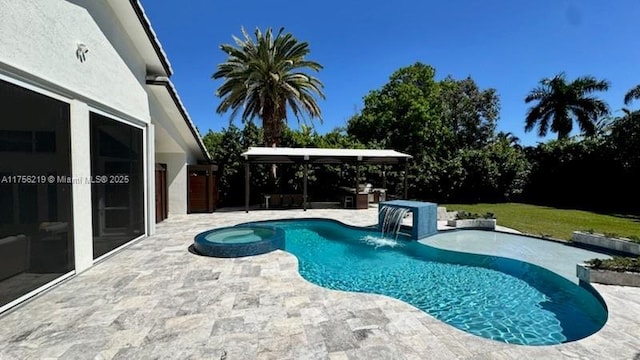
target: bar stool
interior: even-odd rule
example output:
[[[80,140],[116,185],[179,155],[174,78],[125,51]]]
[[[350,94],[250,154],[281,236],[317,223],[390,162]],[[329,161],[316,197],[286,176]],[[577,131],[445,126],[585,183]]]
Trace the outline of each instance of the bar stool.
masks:
[[[353,207],[354,203],[353,196],[344,196],[344,208],[350,207],[349,208]]]

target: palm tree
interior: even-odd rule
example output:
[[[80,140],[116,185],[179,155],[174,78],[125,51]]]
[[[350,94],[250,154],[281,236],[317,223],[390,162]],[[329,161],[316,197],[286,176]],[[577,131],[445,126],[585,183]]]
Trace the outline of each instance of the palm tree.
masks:
[[[320,118],[321,110],[316,101],[317,97],[324,99],[323,85],[318,79],[303,72],[303,68],[318,72],[322,67],[319,63],[304,59],[310,52],[308,43],[299,41],[281,28],[274,39],[271,28],[264,33],[256,28],[254,41],[242,27],[243,40],[233,36],[236,45],[221,45],[221,50],[228,55],[227,60],[217,66],[217,71],[212,75],[213,80],[223,78],[224,82],[217,91],[216,95],[222,99],[216,111],[221,114],[232,109],[231,120],[242,110],[242,120],[252,122],[256,117],[262,120],[265,143],[274,147],[279,144],[283,127],[286,123],[288,108],[295,115],[298,121],[307,113],[311,119]]]
[[[526,103],[538,101],[536,105],[530,108],[527,113],[525,131],[529,132],[538,124],[538,136],[544,137],[549,130],[558,134],[558,139],[563,139],[568,137],[573,128],[573,122],[576,121],[584,134],[590,136],[594,134],[596,130],[595,123],[598,118],[609,113],[608,105],[599,98],[587,96],[596,91],[607,91],[610,84],[604,80],[599,80],[590,76],[580,77],[568,84],[563,72],[550,79],[546,78],[540,81],[540,85],[531,91],[525,99]]]
[[[630,105],[633,100],[636,99],[640,99],[640,85],[637,85],[637,86],[633,88],[627,92],[624,98],[624,101],[625,105]]]
[[[496,141],[503,142],[507,144],[512,147],[515,147],[520,148],[520,138],[510,132],[505,132],[501,131],[496,134]]]

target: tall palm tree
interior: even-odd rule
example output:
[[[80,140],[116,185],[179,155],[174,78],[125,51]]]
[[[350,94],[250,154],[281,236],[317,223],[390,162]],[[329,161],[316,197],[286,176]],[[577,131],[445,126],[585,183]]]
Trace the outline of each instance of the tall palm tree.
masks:
[[[624,99],[625,106],[626,105],[630,105],[633,100],[636,99],[640,99],[640,85],[637,85],[637,86],[633,88],[626,93]]]
[[[529,132],[538,124],[538,135],[542,137],[549,131],[557,133],[558,139],[563,139],[568,137],[573,128],[573,122],[576,121],[584,134],[590,136],[594,134],[596,130],[595,123],[598,118],[609,113],[608,105],[598,98],[587,96],[596,91],[607,91],[610,84],[604,80],[599,80],[590,76],[580,77],[567,84],[566,76],[562,73],[550,79],[546,78],[540,81],[540,85],[531,91],[525,99],[526,103],[537,101],[539,102],[529,109],[526,118],[525,131]]]
[[[304,68],[317,72],[323,68],[319,63],[304,59],[310,52],[308,43],[299,41],[281,28],[274,38],[270,27],[264,34],[258,29],[254,30],[255,40],[253,40],[242,27],[243,40],[233,36],[236,45],[221,45],[221,50],[228,55],[227,60],[217,66],[217,71],[212,75],[213,80],[223,78],[224,82],[217,91],[216,95],[222,99],[216,111],[221,114],[232,109],[231,120],[242,110],[242,121],[252,121],[256,118],[262,119],[265,144],[276,146],[280,143],[281,134],[287,118],[287,107],[299,120],[307,113],[311,119],[321,117],[321,110],[317,103],[317,97],[324,99],[323,84],[316,78],[304,72]]]

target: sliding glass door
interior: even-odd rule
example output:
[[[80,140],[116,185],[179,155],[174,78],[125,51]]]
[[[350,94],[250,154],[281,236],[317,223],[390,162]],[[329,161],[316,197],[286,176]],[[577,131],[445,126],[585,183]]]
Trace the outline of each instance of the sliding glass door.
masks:
[[[143,177],[143,130],[95,113],[90,113],[91,129],[91,157],[93,225],[93,243],[94,259],[144,234]]]
[[[0,80],[0,307],[32,291],[74,269],[71,181],[67,181],[71,175],[70,134],[70,117],[69,104],[4,81]]]

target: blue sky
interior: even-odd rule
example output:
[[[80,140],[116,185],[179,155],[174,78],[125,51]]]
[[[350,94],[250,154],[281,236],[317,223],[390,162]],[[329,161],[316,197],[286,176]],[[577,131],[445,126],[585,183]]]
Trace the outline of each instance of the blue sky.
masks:
[[[640,0],[546,0],[528,1],[486,0],[454,0],[434,2],[412,0],[376,1],[321,1],[302,7],[299,1],[283,0],[271,2],[248,0],[242,2],[202,0],[172,1],[141,1],[174,69],[173,81],[190,115],[203,134],[209,129],[217,131],[228,126],[230,113],[220,115],[214,112],[219,102],[214,93],[223,80],[210,80],[217,65],[226,59],[219,44],[232,43],[232,35],[240,36],[240,27],[244,26],[247,30],[284,27],[299,40],[310,42],[311,58],[325,67],[317,76],[325,85],[326,100],[320,102],[324,123],[314,122],[318,132],[323,133],[342,125],[363,106],[362,98],[370,91],[381,87],[395,70],[419,61],[433,66],[439,79],[449,75],[459,79],[470,76],[483,88],[495,88],[500,96],[501,110],[498,130],[515,133],[526,146],[545,140],[524,131],[524,119],[528,106],[523,99],[541,78],[565,72],[570,80],[584,74],[611,81],[610,90],[602,95],[614,112],[621,113],[623,94],[640,81]],[[289,120],[290,126],[297,126],[294,118]]]

